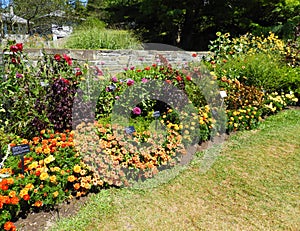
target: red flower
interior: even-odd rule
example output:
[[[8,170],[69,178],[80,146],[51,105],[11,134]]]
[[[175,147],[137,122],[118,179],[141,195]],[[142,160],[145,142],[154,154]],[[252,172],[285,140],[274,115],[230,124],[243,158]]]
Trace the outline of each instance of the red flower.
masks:
[[[82,75],[82,72],[81,71],[77,71],[75,75],[76,77]]]
[[[193,53],[192,56],[193,57],[197,57],[197,53]]]
[[[59,54],[55,54],[54,57],[54,58],[58,63],[61,59],[61,56]]]
[[[42,175],[41,174],[41,172],[40,171],[36,171],[35,175],[38,176]]]
[[[8,190],[9,186],[8,188],[8,185],[1,185],[1,189],[4,191]]]
[[[69,85],[69,80],[65,79],[66,78],[61,78],[61,79],[65,84]]]
[[[7,221],[4,225],[4,230],[9,231],[15,231],[16,229],[16,227],[13,222],[9,221]]]
[[[26,201],[30,200],[30,196],[31,195],[27,194],[23,196],[23,199]]]
[[[177,81],[182,81],[182,77],[178,75],[176,78]]]
[[[171,84],[172,83],[171,80],[166,80],[166,83]]]
[[[130,79],[128,79],[127,82],[127,86],[132,86],[134,84],[134,80]]]
[[[71,57],[67,56],[69,55],[63,54],[63,57],[69,66],[73,65],[72,64],[72,60]]]
[[[13,59],[12,57],[11,62],[15,64],[16,62],[17,64],[17,61],[14,57]]]
[[[192,79],[192,77],[190,76],[186,76],[186,80],[191,81]]]
[[[150,71],[150,67],[148,66],[144,68],[144,69],[148,71],[149,69]]]
[[[17,46],[16,45],[12,45],[11,47],[10,45],[10,51],[13,52],[17,52],[19,50]]]
[[[156,67],[157,66],[154,62],[154,64],[152,64],[152,67]]]
[[[23,48],[23,44],[21,43],[17,43],[16,46],[18,49],[18,51],[22,52]]]

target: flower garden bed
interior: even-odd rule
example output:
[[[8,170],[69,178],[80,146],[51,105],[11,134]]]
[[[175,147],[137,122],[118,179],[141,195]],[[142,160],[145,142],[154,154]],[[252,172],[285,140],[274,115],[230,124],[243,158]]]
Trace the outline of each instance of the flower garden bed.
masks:
[[[0,111],[1,153],[2,154],[0,192],[0,225],[6,230],[16,230],[14,223],[20,217],[25,216],[29,213],[52,209],[60,203],[92,193],[96,193],[105,188],[129,186],[136,180],[145,180],[152,177],[160,171],[183,162],[187,147],[205,142],[216,135],[246,129],[254,129],[264,117],[297,103],[298,84],[287,86],[280,82],[270,88],[261,80],[254,79],[252,75],[246,76],[242,74],[248,59],[236,60],[240,56],[250,56],[257,52],[268,55],[275,53],[283,60],[289,54],[282,41],[271,35],[267,39],[242,37],[230,40],[227,35],[218,34],[219,38],[212,43],[212,51],[223,50],[201,63],[187,63],[180,67],[173,67],[162,57],[157,63],[144,67],[131,67],[115,76],[105,76],[99,68],[77,63],[65,54],[57,54],[53,56],[44,55],[36,65],[32,65],[24,53],[22,44],[10,44],[4,53],[5,67],[3,80],[0,85],[2,94]],[[25,155],[23,164],[20,157],[11,155],[10,148],[21,144],[29,145],[31,151]],[[240,71],[234,71],[226,65],[240,63]],[[292,66],[287,66],[294,71],[298,70],[297,63],[293,61]],[[219,96],[219,90],[225,91],[227,95],[223,100]],[[297,83],[298,79],[292,79],[290,83]]]

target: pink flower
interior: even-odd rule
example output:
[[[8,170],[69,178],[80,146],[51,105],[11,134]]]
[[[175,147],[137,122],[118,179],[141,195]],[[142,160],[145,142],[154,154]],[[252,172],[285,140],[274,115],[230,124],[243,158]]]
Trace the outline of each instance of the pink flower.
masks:
[[[128,79],[127,82],[127,86],[132,86],[134,84],[134,80],[130,79]]]
[[[131,65],[130,70],[134,70],[135,68],[136,67],[132,66]]]
[[[118,83],[118,80],[116,76],[113,76],[112,79],[112,81],[116,83],[117,81]]]
[[[18,50],[18,47],[16,45],[12,45],[11,47],[10,45],[10,51],[15,52],[19,51]]]
[[[139,115],[141,114],[141,109],[139,107],[134,107],[136,108],[133,108],[132,112],[134,113],[132,114]]]
[[[144,78],[140,81],[142,81],[142,83],[147,83],[148,81],[148,79]]]
[[[18,78],[22,78],[24,76],[22,74],[18,73],[16,73],[16,77]]]

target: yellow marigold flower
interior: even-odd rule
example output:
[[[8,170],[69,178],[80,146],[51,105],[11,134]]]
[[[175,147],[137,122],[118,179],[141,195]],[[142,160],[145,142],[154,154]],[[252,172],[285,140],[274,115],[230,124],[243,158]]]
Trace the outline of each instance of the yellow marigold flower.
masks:
[[[56,183],[56,176],[55,175],[51,175],[53,176],[49,176],[51,177],[49,178],[51,183]]]
[[[19,194],[20,197],[23,198],[23,196],[28,194],[28,190],[29,189],[25,188],[21,190]]]
[[[47,164],[48,164],[55,160],[55,157],[53,155],[49,155],[48,157],[44,159],[44,163]]]
[[[53,191],[53,196],[54,198],[58,196],[59,194],[58,190],[57,192],[56,190],[54,193]]]
[[[47,172],[42,172],[40,176],[41,181],[42,180],[47,180],[45,179],[49,178],[49,176]]]
[[[9,197],[15,197],[16,195],[16,191],[13,190],[9,192]]]
[[[234,123],[234,127],[237,128],[238,126],[238,124],[236,123]]]
[[[51,151],[49,147],[48,147],[44,149],[43,148],[43,153],[47,155],[50,154]]]
[[[28,167],[29,171],[30,170],[37,168],[38,164],[38,163],[39,162],[35,161],[31,163]]]
[[[35,152],[38,154],[42,153],[43,149],[42,151],[42,147],[36,147]]]
[[[34,189],[34,185],[32,183],[28,183],[25,187],[26,188],[29,190],[30,190]]]
[[[81,166],[77,164],[73,167],[73,171],[76,173],[80,173],[81,169]]]

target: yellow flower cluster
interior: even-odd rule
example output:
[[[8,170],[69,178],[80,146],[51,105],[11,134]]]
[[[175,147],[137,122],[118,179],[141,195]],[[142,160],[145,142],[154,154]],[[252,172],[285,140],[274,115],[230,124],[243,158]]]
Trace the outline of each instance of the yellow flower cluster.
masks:
[[[274,33],[270,32],[269,33],[268,37],[260,36],[255,36],[250,33],[248,33],[240,37],[232,39],[233,49],[234,50],[235,50],[237,54],[239,51],[243,51],[250,54],[254,54],[258,52],[264,52],[269,53],[267,52],[273,51],[277,52],[280,54],[284,54],[286,53],[285,49],[285,45],[284,41],[280,40]]]

